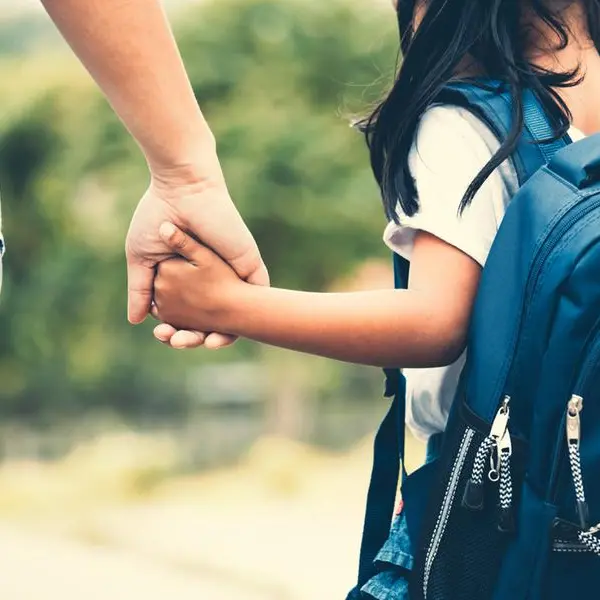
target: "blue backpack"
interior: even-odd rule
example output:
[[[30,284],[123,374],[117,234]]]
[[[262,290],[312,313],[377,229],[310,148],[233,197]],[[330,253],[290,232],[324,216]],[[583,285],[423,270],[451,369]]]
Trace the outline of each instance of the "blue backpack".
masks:
[[[398,370],[386,370],[386,396],[395,398],[377,434],[361,551],[358,585],[348,598],[360,598],[359,588],[377,572],[373,559],[388,536],[400,469],[405,513],[415,559],[410,581],[410,600],[526,600],[591,599],[600,597],[600,373],[600,134],[574,143],[567,137],[549,143],[554,134],[542,107],[531,91],[524,94],[525,128],[512,159],[521,187],[509,205],[483,271],[469,331],[467,362],[463,370],[438,459],[407,476],[403,465],[405,384]],[[511,121],[511,97],[500,85],[489,82],[481,86],[458,84],[444,89],[440,101],[466,107],[487,123],[501,141],[507,136]],[[398,255],[394,256],[396,287],[405,287],[409,267]]]

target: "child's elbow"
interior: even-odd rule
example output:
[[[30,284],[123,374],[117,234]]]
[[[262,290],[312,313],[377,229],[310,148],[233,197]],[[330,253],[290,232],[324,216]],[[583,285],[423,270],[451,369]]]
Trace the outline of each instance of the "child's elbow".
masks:
[[[437,364],[434,366],[444,367],[452,364],[456,362],[464,352],[466,345],[464,341],[449,343],[442,351],[440,355]]]
[[[432,362],[431,367],[444,367],[452,364],[458,360],[463,353],[466,347],[467,337],[467,327],[456,326],[456,323],[452,327],[440,327],[437,332],[436,339],[432,354]]]

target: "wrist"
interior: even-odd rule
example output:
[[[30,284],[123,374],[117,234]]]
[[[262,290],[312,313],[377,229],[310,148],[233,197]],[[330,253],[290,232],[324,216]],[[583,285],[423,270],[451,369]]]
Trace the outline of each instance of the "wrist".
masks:
[[[240,279],[236,281],[224,295],[227,299],[218,318],[219,331],[238,336],[247,336],[247,323],[255,317],[255,312],[253,308],[258,289],[264,290],[269,288],[261,286],[254,285]]]
[[[188,186],[204,185],[208,187],[223,183],[224,179],[217,153],[215,138],[206,124],[204,131],[197,132],[191,137],[192,139],[179,144],[176,150],[170,153],[156,158],[146,155],[147,162],[153,183],[159,187]]]

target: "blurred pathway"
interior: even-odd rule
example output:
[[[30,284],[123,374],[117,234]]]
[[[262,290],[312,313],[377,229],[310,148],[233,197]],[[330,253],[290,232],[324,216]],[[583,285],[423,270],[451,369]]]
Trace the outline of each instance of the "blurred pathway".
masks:
[[[185,573],[140,556],[114,549],[90,546],[74,542],[30,534],[12,527],[1,525],[0,530],[0,598],[7,600],[84,600],[172,600],[265,600],[266,596],[248,591],[238,585],[219,578],[215,579],[204,573],[197,575]]]
[[[354,581],[363,504],[356,502],[344,509],[333,504],[318,506],[278,504],[274,502],[252,507],[251,511],[244,510],[243,502],[238,513],[221,510],[202,510],[196,505],[159,505],[127,510],[105,516],[101,526],[107,537],[116,546],[165,564],[198,574],[208,574],[239,585],[240,589],[255,591],[263,600],[287,600],[342,599]]]
[[[354,582],[371,454],[367,445],[344,457],[321,457],[302,452],[295,454],[280,445],[267,445],[244,466],[168,482],[153,495],[140,502],[111,507],[103,505],[80,511],[58,510],[54,520],[29,523],[36,533],[0,522],[0,600],[12,600],[210,600],[342,600]]]

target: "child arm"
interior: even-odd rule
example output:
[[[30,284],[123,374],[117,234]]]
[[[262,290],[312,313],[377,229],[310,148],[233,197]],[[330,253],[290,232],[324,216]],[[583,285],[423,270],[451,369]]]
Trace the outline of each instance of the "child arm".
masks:
[[[176,252],[186,257],[189,261],[177,260],[161,262],[155,284],[155,299],[159,318],[176,326],[204,330],[218,330],[272,345],[349,362],[379,366],[426,367],[448,364],[457,359],[464,347],[469,320],[481,269],[475,261],[452,246],[429,234],[418,233],[411,261],[410,285],[408,290],[391,289],[343,293],[318,293],[253,286],[238,279],[230,268],[213,253],[176,229],[166,236]]]

